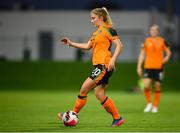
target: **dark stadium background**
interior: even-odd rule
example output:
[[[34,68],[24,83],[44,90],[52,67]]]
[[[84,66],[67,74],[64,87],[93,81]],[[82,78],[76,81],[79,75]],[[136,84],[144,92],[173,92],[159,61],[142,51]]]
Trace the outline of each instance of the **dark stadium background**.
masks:
[[[4,0],[0,1],[0,9],[3,10],[11,10],[13,6],[13,4],[17,3],[21,3],[21,5],[23,9],[27,9],[33,7],[34,9],[41,10],[70,10],[68,9],[75,10],[83,10],[92,9],[92,7],[99,6],[99,7],[104,6],[106,6],[110,8],[110,9],[119,10],[147,10],[153,7],[157,7],[160,10],[164,12],[166,12],[169,4],[172,2],[173,4],[173,9],[176,14],[180,15],[180,7],[179,9],[180,1],[178,0],[145,0],[135,0],[137,1],[131,0],[87,0],[43,0]]]

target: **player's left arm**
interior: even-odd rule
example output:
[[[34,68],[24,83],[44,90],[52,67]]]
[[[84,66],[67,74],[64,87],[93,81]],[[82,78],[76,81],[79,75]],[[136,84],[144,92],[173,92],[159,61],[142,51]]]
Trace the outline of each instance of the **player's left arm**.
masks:
[[[165,52],[165,55],[163,60],[163,64],[167,63],[169,60],[172,54],[171,50],[170,49],[169,45],[166,41],[164,42],[165,46],[165,50],[164,48]]]
[[[112,57],[109,63],[108,67],[108,71],[112,71],[110,70],[115,69],[115,63],[122,50],[123,46],[122,43],[119,38],[117,38],[112,41],[115,46],[115,49]]]

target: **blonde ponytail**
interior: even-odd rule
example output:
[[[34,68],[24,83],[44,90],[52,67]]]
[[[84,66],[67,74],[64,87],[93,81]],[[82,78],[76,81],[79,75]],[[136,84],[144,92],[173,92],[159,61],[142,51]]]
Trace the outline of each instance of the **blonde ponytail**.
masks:
[[[113,27],[113,24],[110,16],[106,8],[104,7],[100,8],[96,8],[91,11],[91,13],[93,13],[99,16],[100,18],[102,16],[103,17],[103,21],[110,26]]]
[[[105,7],[102,7],[102,9],[106,12],[107,16],[107,24],[110,24],[108,25],[113,26],[113,23],[109,13]]]

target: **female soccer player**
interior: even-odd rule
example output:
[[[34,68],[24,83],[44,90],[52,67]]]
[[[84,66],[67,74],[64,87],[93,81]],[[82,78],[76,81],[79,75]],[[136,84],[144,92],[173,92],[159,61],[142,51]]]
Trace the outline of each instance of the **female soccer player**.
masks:
[[[157,113],[158,111],[158,104],[160,99],[161,83],[163,76],[163,67],[166,62],[170,59],[171,53],[168,43],[165,40],[165,39],[159,36],[159,26],[157,25],[153,25],[150,29],[150,33],[151,37],[146,38],[141,50],[140,53],[137,66],[137,72],[140,77],[142,76],[142,70],[141,66],[142,66],[144,60],[145,60],[144,67],[144,93],[146,98],[147,104],[144,110],[144,112],[150,112]],[[151,90],[150,90],[152,83],[152,81],[154,81],[155,95],[153,103],[152,104],[151,97]],[[165,53],[165,57],[164,55]]]
[[[115,67],[115,63],[122,49],[122,44],[119,38],[115,29],[113,29],[111,19],[107,10],[103,7],[104,8],[97,8],[92,10],[90,14],[92,24],[98,29],[93,33],[91,38],[90,39],[87,43],[78,43],[74,42],[67,38],[64,38],[59,41],[63,42],[66,45],[77,48],[81,49],[86,50],[92,49],[92,60],[94,68],[91,75],[85,80],[81,87],[80,92],[76,101],[74,105],[73,111],[77,113],[79,112],[86,103],[87,98],[87,94],[88,94],[90,90],[94,88],[95,93],[96,97],[101,103],[101,104],[105,109],[106,111],[112,115],[113,119],[112,126],[118,126],[125,122],[124,121],[124,120],[120,115],[112,99],[106,96],[105,92],[108,84],[108,81]],[[114,44],[115,46],[115,50],[112,56],[111,51],[111,45]],[[62,119],[62,114],[64,113],[59,113],[58,115],[59,119]]]

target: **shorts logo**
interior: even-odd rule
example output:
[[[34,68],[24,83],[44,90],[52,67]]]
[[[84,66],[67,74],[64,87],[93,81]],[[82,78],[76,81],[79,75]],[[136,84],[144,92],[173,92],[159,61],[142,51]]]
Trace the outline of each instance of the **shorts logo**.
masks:
[[[164,76],[162,71],[161,73],[160,71],[159,75],[159,79],[162,80]]]
[[[98,76],[101,72],[101,70],[99,68],[95,68],[92,73],[93,78],[94,76]]]
[[[149,75],[146,73],[144,73],[144,77],[147,77]]]

